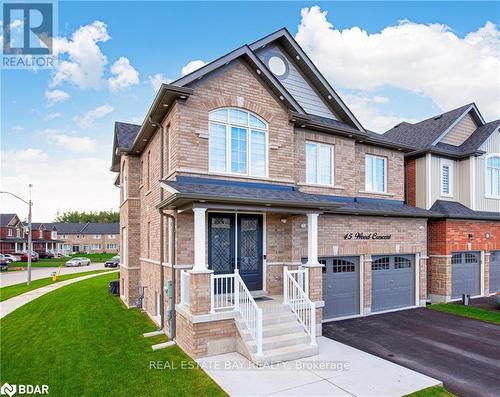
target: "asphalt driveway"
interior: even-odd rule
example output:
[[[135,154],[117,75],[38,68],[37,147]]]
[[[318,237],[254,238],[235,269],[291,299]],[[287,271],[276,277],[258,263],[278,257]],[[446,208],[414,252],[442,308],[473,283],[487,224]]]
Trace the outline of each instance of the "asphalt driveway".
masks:
[[[462,397],[471,396],[500,396],[500,326],[422,308],[414,309],[323,324],[323,336],[327,337],[443,381],[445,388]]]

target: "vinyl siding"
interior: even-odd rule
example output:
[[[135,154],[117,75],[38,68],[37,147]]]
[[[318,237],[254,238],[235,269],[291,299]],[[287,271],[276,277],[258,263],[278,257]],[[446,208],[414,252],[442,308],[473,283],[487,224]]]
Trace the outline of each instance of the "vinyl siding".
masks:
[[[426,157],[421,157],[416,160],[416,206],[422,208],[426,208],[426,185],[427,181],[426,174]]]
[[[457,162],[458,168],[458,173],[459,185],[457,191],[457,201],[458,201],[471,209],[471,197],[470,193],[471,189],[471,179],[470,175],[471,171],[471,159],[465,159]]]
[[[498,130],[492,134],[479,149],[487,153],[475,159],[476,161],[475,173],[476,183],[476,210],[483,211],[495,211],[500,212],[500,200],[494,199],[486,198],[486,158],[489,154],[500,153],[500,133]]]
[[[277,45],[271,45],[273,46],[265,47],[257,52],[258,57],[267,65],[266,61],[274,54],[278,54],[286,60],[289,71],[288,75],[287,75],[282,78],[278,78],[285,88],[295,99],[307,113],[328,118],[338,119],[338,117],[328,108],[314,88],[306,81],[304,77],[295,66],[292,61],[284,51]]]
[[[457,146],[460,146],[477,128],[476,124],[470,115],[471,114],[466,114],[441,140],[440,142]]]
[[[453,166],[453,177],[452,196],[441,196],[441,159],[443,158],[433,155],[431,157],[431,199],[430,206],[437,200],[459,201],[459,194],[461,182],[460,179],[460,173],[458,161],[452,160]]]

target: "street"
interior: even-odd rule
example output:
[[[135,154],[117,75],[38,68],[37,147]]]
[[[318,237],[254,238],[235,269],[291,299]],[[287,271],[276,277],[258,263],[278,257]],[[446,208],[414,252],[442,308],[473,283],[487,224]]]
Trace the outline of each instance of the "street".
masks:
[[[0,286],[4,287],[25,282],[27,278],[27,270],[23,271],[18,271],[6,272],[0,273]],[[105,269],[103,263],[92,263],[88,266],[68,268],[64,267],[61,271],[60,275],[69,274],[84,272],[96,270]],[[32,280],[36,280],[50,276],[52,272],[59,270],[57,267],[46,267],[42,268],[32,268]]]

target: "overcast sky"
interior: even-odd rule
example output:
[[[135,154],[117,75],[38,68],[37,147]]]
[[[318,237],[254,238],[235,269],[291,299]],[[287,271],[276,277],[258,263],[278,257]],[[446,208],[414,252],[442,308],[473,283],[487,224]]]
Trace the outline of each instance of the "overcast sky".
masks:
[[[114,120],[141,123],[160,83],[171,81],[244,44],[249,43],[282,27],[288,28],[365,127],[381,133],[402,120],[413,122],[475,100],[487,121],[500,118],[499,75],[500,61],[499,2],[351,2],[231,3],[119,2],[59,2],[59,36],[54,43],[61,62],[55,70],[1,70],[1,189],[27,197],[27,184],[33,182],[34,220],[51,221],[57,211],[118,209],[118,189],[113,186],[114,175],[109,172]],[[26,207],[10,198],[0,197],[1,212],[17,212],[23,218],[27,213]]]

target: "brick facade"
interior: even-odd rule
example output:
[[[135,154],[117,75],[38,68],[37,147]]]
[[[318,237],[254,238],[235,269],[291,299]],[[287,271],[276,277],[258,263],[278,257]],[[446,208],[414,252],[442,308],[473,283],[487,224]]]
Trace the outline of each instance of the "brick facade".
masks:
[[[405,200],[407,204],[412,206],[416,206],[416,161],[413,157],[405,162],[405,181],[404,185],[406,189],[405,196]]]

